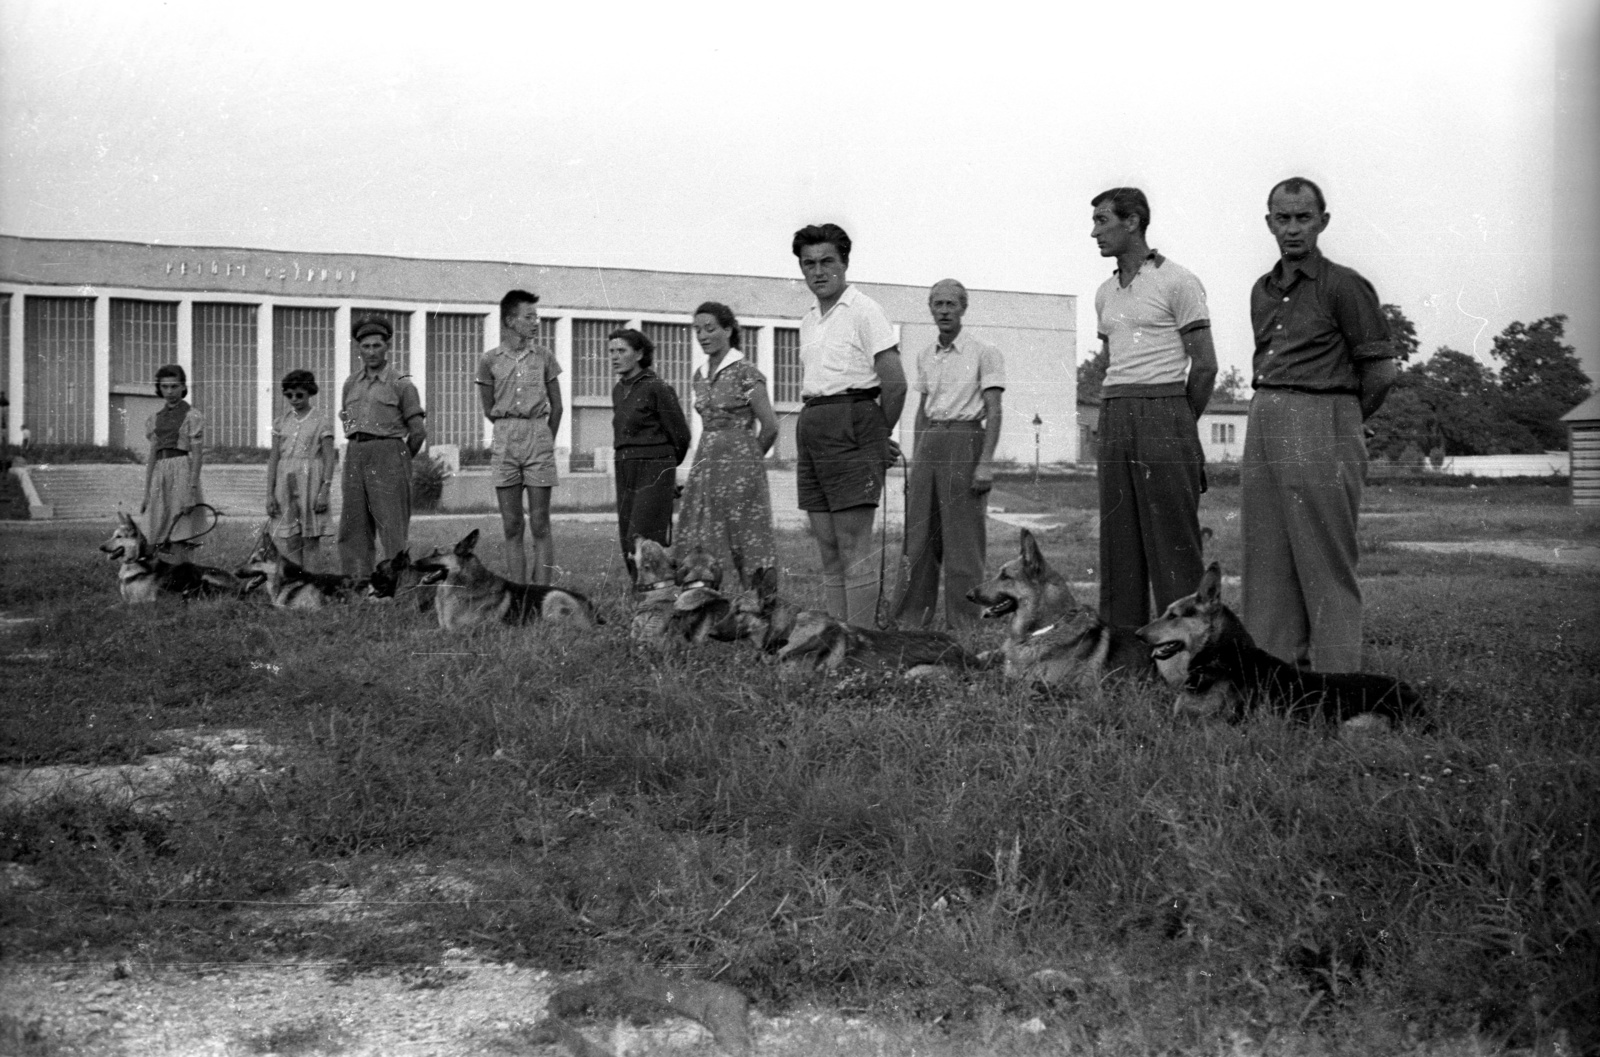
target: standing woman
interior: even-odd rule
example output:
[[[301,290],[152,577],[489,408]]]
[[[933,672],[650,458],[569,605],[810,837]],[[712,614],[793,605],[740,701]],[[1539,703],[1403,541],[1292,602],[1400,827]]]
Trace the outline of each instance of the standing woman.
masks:
[[[203,462],[203,418],[187,403],[187,380],[184,368],[173,363],[159,367],[155,376],[156,394],[165,404],[147,419],[146,436],[149,443],[144,494],[140,514],[149,514],[149,537],[163,561],[186,562],[196,546],[184,541],[202,531],[201,526],[191,523],[190,510],[202,502],[201,473]],[[172,542],[171,536],[179,536],[179,542]]]
[[[613,435],[618,524],[621,547],[631,580],[636,574],[633,556],[633,541],[639,535],[665,545],[669,544],[677,468],[685,458],[690,444],[690,430],[674,389],[652,371],[654,343],[640,331],[630,328],[613,330],[608,336],[608,351],[618,380],[613,390]]]
[[[319,551],[322,538],[334,534],[328,514],[332,476],[335,464],[334,437],[331,419],[316,409],[311,399],[319,390],[312,371],[299,369],[288,372],[282,380],[282,391],[290,408],[274,422],[269,458],[267,515],[274,520],[272,534],[281,541],[281,549],[290,560],[306,568]]]
[[[696,308],[693,329],[708,362],[693,375],[694,405],[702,420],[702,434],[685,490],[675,544],[680,558],[697,544],[717,555],[728,554],[744,588],[753,584],[756,570],[777,567],[765,456],[777,439],[778,429],[763,374],[740,351],[740,328],[732,311],[723,304],[708,301]]]

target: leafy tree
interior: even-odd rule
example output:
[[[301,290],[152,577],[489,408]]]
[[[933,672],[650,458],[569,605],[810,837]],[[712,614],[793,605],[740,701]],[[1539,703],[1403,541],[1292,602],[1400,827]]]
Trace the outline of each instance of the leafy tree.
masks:
[[[1388,323],[1391,341],[1396,349],[1400,361],[1407,362],[1421,349],[1415,326],[1397,304],[1383,304],[1381,308]]]
[[[1563,342],[1565,315],[1555,315],[1527,324],[1513,322],[1494,340],[1491,355],[1501,363],[1500,384],[1508,414],[1537,440],[1539,446],[1533,450],[1565,450],[1568,435],[1559,418],[1589,396],[1590,382],[1581,367],[1573,347]]]
[[[1102,387],[1109,365],[1109,351],[1102,342],[1099,349],[1089,360],[1080,364],[1077,369],[1077,397],[1079,401],[1096,405],[1100,404]]]
[[[1213,402],[1239,403],[1246,401],[1249,382],[1237,366],[1230,366],[1226,373],[1218,378],[1212,398]]]
[[[1443,346],[1428,359],[1405,368],[1379,414],[1369,424],[1373,430],[1371,451],[1393,458],[1401,458],[1410,446],[1448,456],[1529,452],[1540,450],[1537,438],[1507,414],[1505,399],[1492,370],[1471,356]]]

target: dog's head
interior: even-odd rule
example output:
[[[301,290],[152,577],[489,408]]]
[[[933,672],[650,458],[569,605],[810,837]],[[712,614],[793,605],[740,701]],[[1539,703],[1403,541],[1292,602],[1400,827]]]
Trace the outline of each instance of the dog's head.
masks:
[[[243,580],[242,593],[249,593],[266,582],[270,574],[282,571],[282,557],[268,532],[262,531],[258,536],[257,543],[245,561],[236,571],[236,576]]]
[[[553,589],[546,593],[539,606],[541,619],[547,622],[572,624],[582,627],[592,627],[605,622],[588,597],[578,592],[565,589]]]
[[[787,640],[777,654],[778,660],[790,668],[810,668],[831,667],[839,661],[835,654],[842,652],[848,633],[847,627],[823,610],[802,610],[796,616]]]
[[[635,588],[641,593],[677,585],[677,565],[660,542],[636,535],[634,542]]]
[[[697,543],[679,564],[675,576],[676,585],[683,589],[705,587],[714,590],[720,589],[723,573],[720,559]]]
[[[432,585],[441,583],[452,577],[459,577],[478,561],[475,555],[475,548],[479,538],[479,530],[473,529],[450,549],[438,548],[426,555],[411,560],[411,566],[419,575],[419,584]]]
[[[747,638],[753,640],[764,652],[775,652],[787,642],[800,609],[792,603],[784,600],[778,594],[778,570],[773,567],[764,567],[756,570],[750,587],[733,598],[731,608],[732,638]]]
[[[1070,606],[1077,605],[1064,581],[1054,575],[1030,530],[1021,529],[1018,556],[1003,564],[994,577],[980,584],[967,593],[967,600],[986,607],[981,615],[985,618],[998,618],[1012,614],[1023,604],[1033,602],[1048,583],[1057,591],[1064,593],[1063,604]]]
[[[1224,608],[1220,598],[1221,574],[1219,565],[1213,562],[1206,570],[1195,592],[1171,603],[1156,620],[1139,629],[1138,634],[1151,648],[1151,655],[1163,680],[1171,686],[1183,687],[1188,680],[1190,664],[1199,652],[1216,641],[1224,623]]]
[[[379,562],[364,587],[364,596],[370,600],[391,599],[430,583],[443,579],[445,572],[431,570],[425,573],[418,564],[422,559],[412,560],[408,547],[400,551],[392,557]],[[424,558],[431,558],[435,555],[431,553]]]
[[[128,564],[149,556],[150,552],[148,541],[132,517],[125,513],[119,512],[119,524],[111,536],[98,549],[107,554],[109,560],[117,561]]]

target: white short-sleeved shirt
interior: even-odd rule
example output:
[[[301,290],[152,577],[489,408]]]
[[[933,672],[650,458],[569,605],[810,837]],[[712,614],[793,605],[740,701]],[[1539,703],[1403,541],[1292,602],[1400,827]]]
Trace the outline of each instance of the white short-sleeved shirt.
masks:
[[[1104,386],[1184,384],[1190,360],[1182,344],[1182,334],[1210,325],[1204,287],[1196,276],[1187,269],[1152,250],[1127,288],[1122,287],[1116,272],[1098,288],[1095,299],[1099,336],[1108,340],[1110,355]]]
[[[805,398],[834,395],[853,389],[868,389],[880,385],[874,363],[874,356],[897,345],[895,333],[884,312],[876,302],[849,285],[825,316],[814,303],[801,321],[799,354],[802,367],[801,395]]]
[[[983,390],[993,388],[1004,389],[1006,384],[1004,357],[998,348],[963,332],[949,348],[943,348],[935,341],[920,351],[917,361],[917,376],[911,388],[927,396],[922,409],[929,421],[981,421],[984,417]]]

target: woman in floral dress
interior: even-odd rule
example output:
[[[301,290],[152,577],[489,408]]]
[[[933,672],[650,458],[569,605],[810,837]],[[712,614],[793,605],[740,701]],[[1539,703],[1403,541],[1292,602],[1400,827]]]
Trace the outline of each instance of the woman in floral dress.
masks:
[[[333,425],[328,415],[318,412],[311,399],[319,390],[312,371],[299,369],[288,372],[282,380],[282,392],[290,406],[274,423],[268,463],[268,516],[273,519],[272,533],[286,557],[306,568],[319,550],[322,539],[334,533],[328,511],[335,459]]]
[[[693,318],[696,337],[708,362],[693,375],[694,408],[701,418],[702,432],[685,488],[674,544],[680,558],[698,544],[720,557],[729,556],[742,586],[749,587],[757,570],[777,567],[765,456],[777,439],[778,428],[763,373],[740,350],[740,329],[733,312],[723,304],[708,301],[698,307]]]

